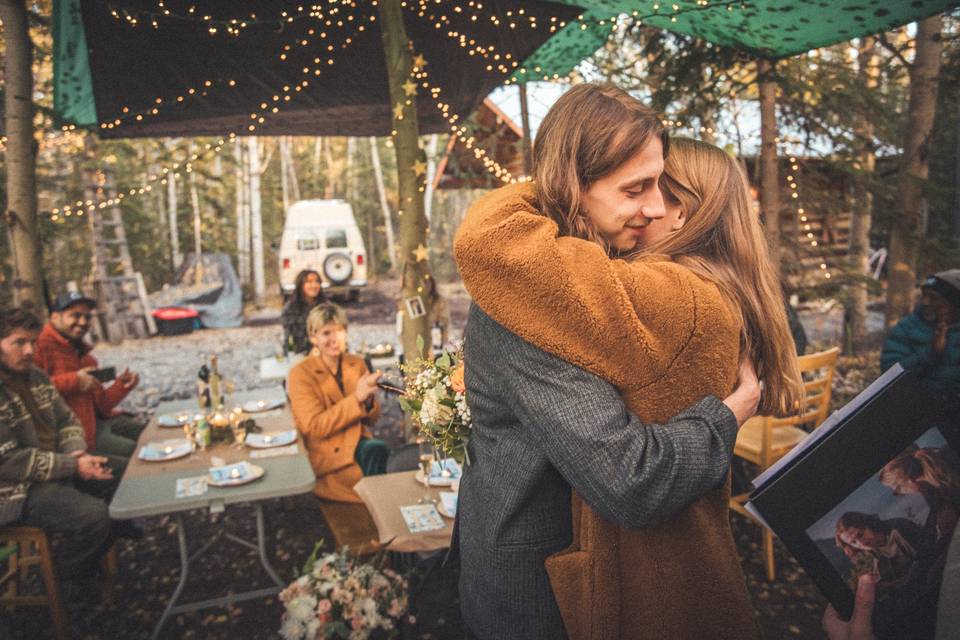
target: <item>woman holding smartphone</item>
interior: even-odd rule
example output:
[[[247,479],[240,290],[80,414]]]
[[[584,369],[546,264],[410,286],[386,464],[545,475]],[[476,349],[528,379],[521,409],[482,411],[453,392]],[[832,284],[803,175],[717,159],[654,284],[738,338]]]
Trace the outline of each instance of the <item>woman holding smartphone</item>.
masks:
[[[373,438],[368,426],[377,419],[380,409],[375,396],[380,371],[369,372],[363,359],[346,351],[347,319],[343,309],[331,303],[324,303],[315,307],[307,317],[306,328],[312,348],[310,355],[292,369],[287,382],[287,388],[296,425],[303,437],[317,479],[313,492],[320,498],[343,502],[361,502],[353,487],[364,475],[377,475],[385,472],[389,449],[385,442]]]

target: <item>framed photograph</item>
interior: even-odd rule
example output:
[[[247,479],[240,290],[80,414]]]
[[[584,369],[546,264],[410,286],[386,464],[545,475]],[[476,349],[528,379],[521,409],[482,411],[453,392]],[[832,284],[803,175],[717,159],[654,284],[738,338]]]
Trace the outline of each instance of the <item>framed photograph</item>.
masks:
[[[874,625],[880,637],[932,637],[936,618],[937,598],[947,551],[960,511],[960,408],[955,399],[937,396],[928,391],[913,373],[903,372],[879,388],[870,388],[868,397],[855,398],[857,409],[828,425],[811,446],[757,488],[749,500],[843,617],[851,615],[858,575],[871,572],[877,580],[877,601],[874,611]]]
[[[426,311],[421,296],[415,296],[404,300],[407,312],[409,318],[417,318],[426,315]]]

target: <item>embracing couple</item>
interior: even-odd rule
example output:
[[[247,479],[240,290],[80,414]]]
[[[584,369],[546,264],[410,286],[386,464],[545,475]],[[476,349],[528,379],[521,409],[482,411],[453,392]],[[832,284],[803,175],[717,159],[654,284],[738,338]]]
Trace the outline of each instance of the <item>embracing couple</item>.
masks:
[[[454,249],[462,278],[473,300],[465,336],[466,386],[473,419],[469,466],[461,482],[457,529],[461,568],[460,591],[467,634],[480,639],[754,638],[760,635],[728,522],[729,466],[738,426],[758,410],[764,414],[787,414],[802,396],[801,380],[778,282],[744,175],[735,159],[714,146],[689,139],[669,139],[655,111],[611,85],[582,84],[567,91],[542,121],[534,149],[534,181],[497,189],[474,204],[458,232]]]

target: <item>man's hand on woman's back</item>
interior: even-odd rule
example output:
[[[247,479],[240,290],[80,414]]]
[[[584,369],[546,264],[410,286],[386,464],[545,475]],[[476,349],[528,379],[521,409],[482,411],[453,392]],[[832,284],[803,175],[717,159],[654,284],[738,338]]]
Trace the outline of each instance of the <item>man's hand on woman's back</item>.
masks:
[[[738,425],[742,426],[744,422],[755,415],[761,397],[761,387],[751,360],[745,357],[740,362],[737,385],[735,389],[723,402],[731,411],[735,415]]]

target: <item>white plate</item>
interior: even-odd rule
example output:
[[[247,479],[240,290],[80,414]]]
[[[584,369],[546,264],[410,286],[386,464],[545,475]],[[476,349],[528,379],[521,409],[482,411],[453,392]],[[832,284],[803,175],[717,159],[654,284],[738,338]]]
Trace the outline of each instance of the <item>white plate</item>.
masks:
[[[287,403],[282,399],[275,399],[271,400],[252,400],[244,403],[242,407],[245,413],[255,413],[269,411],[276,408],[282,407]]]
[[[449,477],[446,478],[442,477],[431,476],[429,483],[432,486],[442,486],[444,487],[451,486],[455,478]],[[417,469],[415,476],[417,482],[422,485],[424,480],[424,475],[422,469]]]
[[[189,416],[185,414],[164,414],[157,416],[157,425],[165,428],[182,427],[185,422],[189,421]]]
[[[249,464],[250,474],[239,478],[226,480],[219,482],[215,481],[211,474],[207,473],[207,481],[209,485],[223,487],[237,486],[249,483],[259,479],[264,476],[264,469],[257,465]]]
[[[263,449],[288,445],[296,441],[296,430],[289,430],[287,431],[260,433],[247,433],[245,440],[245,444],[252,448]]]
[[[150,442],[141,447],[138,453],[138,459],[148,462],[163,462],[181,458],[190,454],[193,450],[191,443],[185,439],[175,439],[155,442]],[[171,448],[169,452],[164,451],[167,447]],[[148,451],[157,453],[152,456]]]
[[[438,512],[444,517],[450,519],[455,519],[455,514],[449,514],[441,501],[436,506]]]
[[[440,499],[437,505],[438,512],[445,517],[453,519],[455,517],[455,513],[457,506],[457,496],[449,492],[440,491]],[[445,501],[451,500],[451,495],[454,503],[453,510],[449,509]]]

